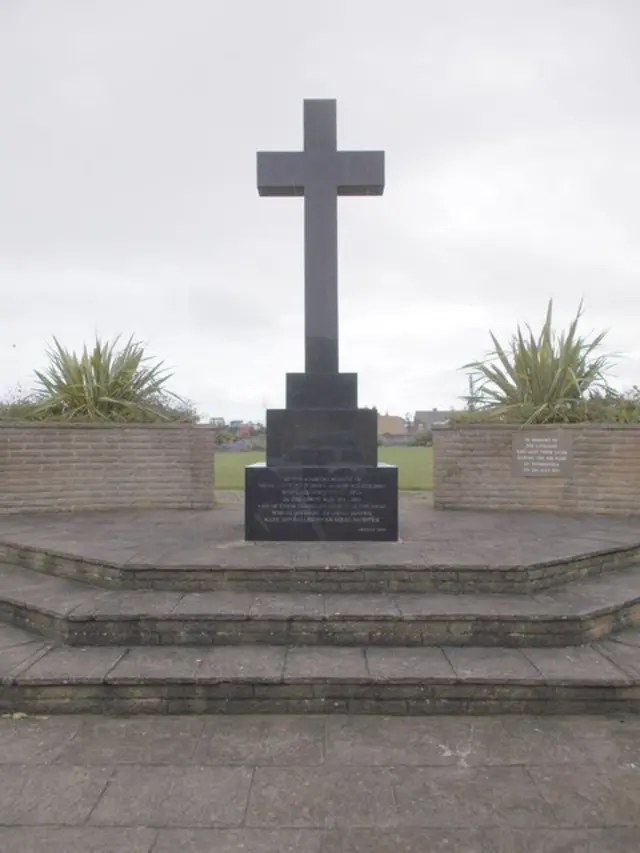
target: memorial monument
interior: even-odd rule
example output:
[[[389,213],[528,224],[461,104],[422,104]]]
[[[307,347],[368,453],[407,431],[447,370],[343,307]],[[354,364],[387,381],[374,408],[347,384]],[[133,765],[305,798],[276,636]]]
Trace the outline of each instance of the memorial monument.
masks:
[[[377,462],[377,412],[357,407],[357,373],[339,373],[337,207],[337,196],[382,195],[384,187],[384,151],[337,151],[336,101],[332,100],[304,100],[304,146],[301,152],[260,152],[257,156],[257,182],[260,196],[304,197],[305,281],[305,372],[286,375],[286,408],[266,410],[266,464],[247,465],[245,477],[245,538],[250,541],[263,540],[282,541],[341,540],[397,541],[398,535],[398,468]]]

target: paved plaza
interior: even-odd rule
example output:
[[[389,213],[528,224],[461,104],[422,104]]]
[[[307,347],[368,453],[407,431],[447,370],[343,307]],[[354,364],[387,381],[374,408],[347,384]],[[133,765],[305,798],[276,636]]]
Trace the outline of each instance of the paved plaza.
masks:
[[[37,518],[19,516],[0,519],[1,596],[9,622],[0,632],[0,697],[6,710],[84,710],[93,693],[112,710],[127,699],[126,710],[163,711],[158,717],[0,715],[0,853],[535,853],[637,853],[640,849],[640,716],[623,716],[620,710],[637,706],[639,656],[637,555],[640,538],[637,522],[623,519],[434,512],[426,498],[413,497],[402,501],[403,539],[399,544],[297,543],[247,545],[242,538],[241,506],[232,499],[213,513],[149,513]],[[225,646],[178,646],[195,638],[184,633],[197,615],[205,638],[222,637],[221,611],[243,600],[243,610],[232,609],[241,642]],[[544,617],[547,633],[553,623],[594,633],[594,643],[546,648],[532,628]],[[605,716],[473,716],[490,708],[496,689],[502,697],[493,709],[571,712],[606,704]],[[387,692],[395,709],[411,695],[428,716],[345,715],[341,708],[385,706]],[[423,648],[387,648],[376,633],[384,616],[408,634],[420,628]],[[316,646],[288,649],[283,632],[310,626],[317,608],[323,633],[304,635]],[[269,689],[290,714],[246,714]],[[460,626],[459,646],[441,651],[433,625]],[[352,647],[353,637],[335,633],[347,616],[352,634],[369,625],[371,651]],[[298,714],[295,702],[314,712],[343,694],[347,696],[332,715]],[[179,617],[181,601],[189,612],[170,645],[158,645]],[[518,633],[530,629],[532,648],[517,648]],[[508,647],[482,646],[497,629]],[[273,656],[273,672],[255,668],[263,656]],[[457,701],[464,716],[437,716]],[[129,668],[122,679],[113,667],[125,654]],[[65,645],[82,628],[85,645]],[[117,645],[117,638],[138,643],[131,650]],[[191,716],[163,715],[190,706]],[[115,635],[123,619],[132,635]],[[255,637],[262,622],[270,635]],[[220,706],[220,715],[199,713]]]
[[[400,541],[396,543],[374,542],[246,542],[244,538],[244,511],[236,493],[220,493],[218,507],[213,511],[143,510],[38,514],[19,513],[0,516],[0,543],[13,543],[31,549],[77,557],[141,572],[157,569],[170,576],[172,569],[185,576],[187,568],[251,570],[261,572],[278,566],[290,576],[308,568],[341,569],[345,575],[361,568],[420,566],[445,566],[488,571],[570,559],[578,555],[640,545],[640,525],[637,519],[612,516],[559,515],[554,513],[435,511],[430,493],[402,493],[400,499]]]
[[[70,716],[26,717],[0,717],[0,850],[4,853],[312,853],[636,853],[640,848],[640,717],[442,717],[420,718],[281,716],[110,718]]]

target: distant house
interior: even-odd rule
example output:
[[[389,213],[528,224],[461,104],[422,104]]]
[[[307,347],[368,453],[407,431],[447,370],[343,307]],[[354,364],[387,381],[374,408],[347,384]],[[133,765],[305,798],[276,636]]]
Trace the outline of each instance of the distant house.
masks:
[[[403,417],[386,414],[378,414],[378,436],[391,436],[395,437],[406,436],[408,433],[407,423]]]
[[[416,411],[414,417],[412,428],[412,432],[422,432],[431,429],[434,425],[446,423],[454,413],[453,411],[448,411],[434,409],[430,410]]]

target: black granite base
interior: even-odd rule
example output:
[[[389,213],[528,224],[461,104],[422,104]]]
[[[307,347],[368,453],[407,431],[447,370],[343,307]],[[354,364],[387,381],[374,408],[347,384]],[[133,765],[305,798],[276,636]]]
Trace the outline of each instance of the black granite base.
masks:
[[[317,374],[297,373],[287,373],[286,378],[286,409],[357,409],[358,401],[358,378],[356,373]]]
[[[245,468],[245,540],[253,541],[398,541],[398,471],[395,466],[385,465],[354,467],[268,467],[262,463]]]
[[[268,467],[308,467],[321,466],[344,467],[362,466],[375,467],[377,463],[378,446],[377,431],[377,412],[369,409],[268,409],[266,413],[266,457]]]

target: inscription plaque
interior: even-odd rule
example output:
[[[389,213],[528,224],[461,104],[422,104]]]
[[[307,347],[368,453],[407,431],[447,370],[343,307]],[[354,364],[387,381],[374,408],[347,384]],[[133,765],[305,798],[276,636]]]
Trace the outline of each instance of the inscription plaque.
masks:
[[[516,432],[513,436],[512,443],[512,472],[515,477],[566,477],[570,475],[572,459],[572,435],[566,431],[528,430]]]
[[[389,498],[397,493],[397,467],[381,464],[375,467],[349,468],[307,467],[273,468],[260,464],[246,467],[245,533],[248,540],[305,541],[325,540],[332,541],[396,541],[398,524],[397,502]]]

